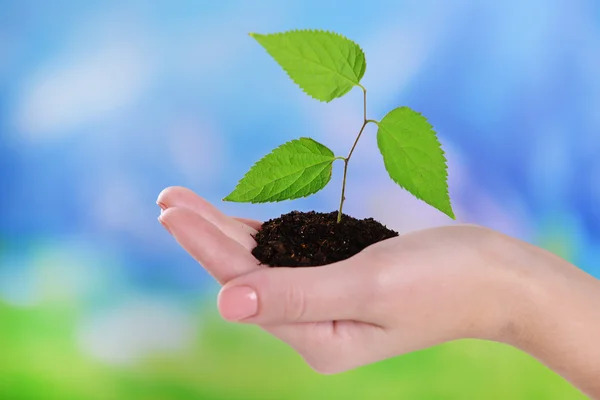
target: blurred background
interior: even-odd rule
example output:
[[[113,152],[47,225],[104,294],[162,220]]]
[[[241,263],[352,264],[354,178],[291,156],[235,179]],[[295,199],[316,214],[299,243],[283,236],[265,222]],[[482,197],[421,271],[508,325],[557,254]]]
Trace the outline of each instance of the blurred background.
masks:
[[[220,202],[253,163],[277,145],[299,136],[311,136],[341,154],[347,153],[362,119],[362,96],[359,90],[325,105],[304,95],[247,32],[269,33],[298,28],[321,28],[336,31],[359,43],[366,53],[367,69],[362,84],[369,90],[368,117],[378,119],[397,105],[408,105],[429,117],[448,153],[451,197],[459,221],[481,224],[544,247],[600,278],[600,2],[593,0],[513,0],[325,1],[68,1],[0,0],[0,186],[2,193],[0,220],[0,399],[133,400],[208,399],[583,399],[573,387],[530,357],[504,345],[476,341],[453,342],[338,375],[324,377],[312,372],[294,352],[255,327],[227,324],[215,313],[216,284],[174,241],[157,222],[156,196],[167,185],[188,186],[229,213],[264,220],[295,209],[333,211],[337,206],[342,168],[335,168],[332,185],[311,198],[274,204],[252,205]],[[396,187],[387,176],[376,147],[374,127],[369,126],[351,162],[345,212],[361,218],[372,216],[400,232],[451,223],[447,217]]]

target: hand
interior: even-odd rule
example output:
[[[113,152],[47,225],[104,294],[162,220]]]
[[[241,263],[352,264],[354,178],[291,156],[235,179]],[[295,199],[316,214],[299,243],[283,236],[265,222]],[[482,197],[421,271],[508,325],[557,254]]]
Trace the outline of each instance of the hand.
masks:
[[[256,245],[252,236],[260,226],[260,222],[230,218],[187,189],[171,187],[160,194],[159,201],[166,209],[160,218],[181,245],[224,286],[219,297],[219,309],[226,320],[258,324],[295,348],[315,370],[325,373],[333,373],[462,337],[486,337],[500,331],[509,319],[503,305],[494,294],[505,293],[507,278],[494,262],[491,232],[475,226],[457,226],[426,230],[377,243],[350,259],[323,267],[309,268],[270,268],[260,265],[249,251]]]
[[[578,373],[566,367],[557,341],[537,339],[548,334],[539,327],[547,328],[556,318],[552,308],[542,310],[542,306],[557,306],[548,290],[560,291],[562,300],[571,286],[578,289],[571,297],[580,300],[576,311],[598,324],[600,316],[580,306],[584,301],[575,294],[594,296],[600,293],[597,281],[575,267],[540,249],[482,227],[462,225],[424,230],[376,243],[349,259],[322,267],[300,268],[271,268],[260,265],[250,252],[255,245],[253,237],[262,224],[258,221],[228,217],[188,189],[173,187],[162,191],[157,202],[163,210],[159,219],[186,251],[222,284],[218,305],[222,316],[227,320],[258,325],[292,346],[315,371],[327,374],[340,372],[373,362],[460,338],[479,338],[504,342],[526,350],[562,372],[573,381],[589,386],[588,376],[593,377],[600,369]],[[574,368],[582,364],[578,354],[573,361]],[[583,333],[578,338],[591,339],[593,335]],[[561,284],[565,277],[569,278],[570,285]],[[600,355],[599,347],[582,352],[596,351]],[[568,340],[558,335],[561,344]]]

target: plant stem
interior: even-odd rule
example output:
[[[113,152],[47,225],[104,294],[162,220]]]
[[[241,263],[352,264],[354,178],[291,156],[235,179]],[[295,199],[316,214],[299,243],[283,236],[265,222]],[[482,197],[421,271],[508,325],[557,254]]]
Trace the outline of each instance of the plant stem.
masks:
[[[361,85],[360,86],[363,91],[363,123],[358,134],[348,155],[344,160],[344,167],[342,187],[341,197],[339,209],[337,219],[337,223],[341,223],[343,206],[345,199],[345,193],[348,164],[358,142],[368,122],[376,122],[371,120],[367,120],[366,113],[366,100],[367,92],[365,88]]]

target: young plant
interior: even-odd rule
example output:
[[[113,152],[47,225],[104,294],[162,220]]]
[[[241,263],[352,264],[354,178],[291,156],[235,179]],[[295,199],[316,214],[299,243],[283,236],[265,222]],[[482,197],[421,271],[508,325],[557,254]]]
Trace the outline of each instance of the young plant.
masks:
[[[378,126],[377,141],[385,167],[391,179],[413,195],[454,219],[454,215],[448,193],[446,160],[435,132],[425,117],[405,106],[395,108],[378,121],[367,118],[367,90],[360,82],[366,70],[365,54],[357,44],[341,35],[321,30],[296,30],[275,34],[250,34],[278,63],[295,83],[308,95],[320,101],[329,102],[346,94],[358,86],[363,92],[363,120],[362,125],[347,156],[336,156],[330,149],[310,138],[302,137],[288,142],[275,149],[256,163],[239,182],[233,191],[223,201],[256,203],[273,202],[310,196],[323,188],[330,182],[334,160],[343,160],[344,166],[341,194],[337,222],[341,221],[344,202],[348,165],[357,144],[367,124],[372,123]]]

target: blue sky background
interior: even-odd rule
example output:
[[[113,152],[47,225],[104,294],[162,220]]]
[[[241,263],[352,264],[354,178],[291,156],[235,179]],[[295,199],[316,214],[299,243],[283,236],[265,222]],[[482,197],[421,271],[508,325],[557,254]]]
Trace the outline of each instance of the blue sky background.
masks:
[[[376,1],[302,1],[101,1],[0,1],[0,182],[3,210],[0,214],[0,300],[14,308],[31,307],[60,299],[82,310],[74,337],[84,355],[110,363],[128,362],[150,350],[179,348],[195,338],[196,305],[217,293],[212,281],[155,221],[159,211],[154,202],[161,189],[173,185],[188,186],[229,213],[265,220],[293,209],[331,211],[337,208],[341,178],[339,164],[329,187],[311,198],[274,204],[253,205],[220,203],[250,166],[270,149],[299,136],[310,136],[343,155],[351,145],[362,118],[362,94],[357,90],[326,105],[304,95],[247,32],[267,33],[299,28],[320,28],[339,32],[360,44],[366,53],[367,67],[363,84],[369,91],[368,116],[378,120],[395,106],[407,105],[425,114],[435,127],[448,154],[451,198],[459,221],[482,224],[552,250],[600,278],[600,3],[593,0],[545,0],[486,2],[476,0]],[[376,146],[373,127],[368,128],[350,164],[346,211],[359,218],[372,216],[400,232],[451,223],[447,217],[401,190],[389,180]]]

